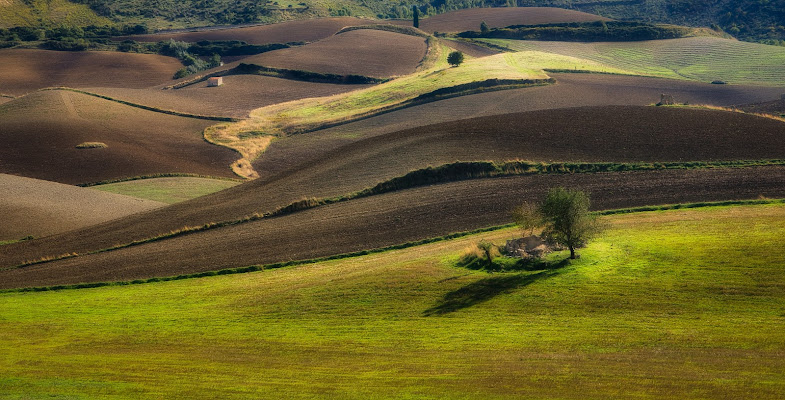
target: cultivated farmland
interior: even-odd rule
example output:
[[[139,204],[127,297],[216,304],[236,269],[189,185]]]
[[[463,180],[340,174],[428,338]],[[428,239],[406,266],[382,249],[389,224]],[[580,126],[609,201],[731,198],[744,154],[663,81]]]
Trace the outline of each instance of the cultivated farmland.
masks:
[[[242,62],[271,67],[344,75],[354,74],[382,78],[413,73],[425,54],[427,47],[424,38],[392,32],[370,29],[359,29],[345,32],[306,46],[277,50],[245,58]]]
[[[53,90],[34,93],[0,105],[0,139],[5,145],[0,148],[3,172],[24,176],[71,184],[84,183],[142,175],[165,173],[190,173],[228,177],[234,176],[227,166],[236,159],[235,153],[228,149],[206,143],[201,136],[202,129],[214,122],[197,119],[180,117],[144,110],[83,94],[64,90]],[[103,142],[107,148],[81,149],[75,147],[84,142]]]
[[[420,22],[420,29],[429,32],[460,32],[472,30],[479,31],[481,22],[486,22],[490,28],[505,27],[512,25],[531,25],[555,23],[588,22],[610,19],[578,11],[546,7],[517,7],[515,8],[484,8],[466,9],[424,18]]]
[[[160,55],[108,52],[67,52],[27,49],[0,49],[0,93],[18,96],[42,88],[58,86],[79,87],[101,86],[105,87],[138,88],[150,87],[170,80],[174,73],[183,66],[177,59]]]
[[[41,237],[94,225],[136,213],[162,207],[164,203],[101,192],[93,189],[84,188],[4,174],[0,174],[0,219],[3,223],[0,227],[0,240],[20,239],[27,236]]]

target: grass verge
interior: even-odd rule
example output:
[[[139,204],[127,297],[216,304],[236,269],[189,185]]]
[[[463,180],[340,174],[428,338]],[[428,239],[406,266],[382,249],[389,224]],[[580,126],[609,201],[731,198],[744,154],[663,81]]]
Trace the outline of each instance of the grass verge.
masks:
[[[240,183],[236,180],[189,177],[162,177],[105,184],[93,187],[97,190],[172,204],[199,197],[232,187]]]

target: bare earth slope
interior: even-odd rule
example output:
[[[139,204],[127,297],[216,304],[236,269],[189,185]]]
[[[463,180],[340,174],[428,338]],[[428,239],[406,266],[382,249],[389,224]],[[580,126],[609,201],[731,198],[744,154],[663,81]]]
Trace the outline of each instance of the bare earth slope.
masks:
[[[228,166],[238,157],[232,150],[206,143],[202,136],[203,129],[215,122],[168,115],[144,110],[70,91],[55,90],[35,93],[0,105],[0,140],[4,144],[0,149],[0,172],[71,184],[159,173],[190,173],[228,177],[233,176]],[[84,142],[103,142],[108,148],[77,149],[76,146]]]
[[[18,239],[29,235],[40,237],[64,232],[97,224],[136,213],[162,207],[167,204],[132,197],[103,192],[93,189],[72,186],[29,178],[0,174],[0,222],[0,240]]]
[[[532,25],[553,23],[586,22],[611,19],[578,11],[557,8],[543,7],[506,7],[504,8],[477,8],[460,10],[421,19],[419,28],[428,32],[460,32],[470,30],[479,30],[482,22],[486,22],[489,27],[506,27],[512,25]]]
[[[323,39],[333,35],[346,26],[363,25],[373,23],[369,20],[349,17],[337,17],[283,22],[276,24],[238,28],[212,29],[199,30],[191,32],[169,32],[156,34],[131,36],[127,37],[137,41],[150,42],[164,41],[171,39],[179,41],[195,42],[205,40],[238,40],[253,44],[285,43],[292,42],[311,42]]]
[[[265,76],[243,75],[231,75],[223,77],[224,84],[219,87],[207,87],[207,82],[201,82],[178,89],[162,90],[157,88],[139,89],[107,88],[90,88],[84,90],[117,99],[147,106],[193,114],[245,118],[251,110],[273,104],[305,98],[327,96],[365,88],[369,85],[347,85],[305,82]]]
[[[785,167],[756,168],[563,175],[546,175],[476,180],[424,187],[335,204],[280,217],[193,234],[114,251],[14,269],[0,271],[0,288],[24,287],[87,282],[125,280],[155,276],[166,276],[279,261],[295,260],[381,247],[454,232],[509,222],[510,209],[524,200],[536,201],[552,186],[574,187],[591,192],[597,209],[656,204],[728,199],[748,199],[760,196],[785,197]]]
[[[254,162],[254,166],[261,176],[271,176],[286,170],[299,168],[328,152],[357,141],[377,135],[422,126],[476,117],[496,115],[508,113],[583,106],[620,105],[648,105],[658,102],[662,93],[672,94],[676,102],[722,106],[757,102],[779,98],[782,89],[753,86],[717,85],[661,79],[625,76],[590,74],[550,74],[557,79],[557,84],[545,86],[492,92],[454,98],[408,108],[359,121],[303,135],[298,135],[274,142],[262,156]]]
[[[424,38],[385,31],[366,29],[359,29],[346,32],[305,46],[272,51],[245,58],[242,62],[272,67],[345,75],[352,74],[371,76],[380,78],[413,73],[418,64],[425,54],[426,46]]]
[[[173,75],[182,65],[177,59],[158,55],[114,52],[100,52],[94,51],[80,52],[55,51],[28,49],[1,49],[0,54],[0,94],[21,95],[42,88],[57,86],[78,87],[96,86],[130,88],[142,88],[157,85],[171,80]]]
[[[381,181],[402,175],[413,169],[455,161],[522,159],[572,161],[610,161],[723,160],[785,158],[785,150],[779,144],[785,135],[785,123],[743,114],[713,111],[646,107],[595,107],[521,113],[442,124],[378,136],[353,143],[315,159],[299,169],[254,181],[208,196],[87,229],[73,235],[65,235],[12,246],[6,256],[0,256],[0,265],[12,265],[26,260],[72,252],[86,252],[159,235],[187,226],[200,226],[206,223],[233,220],[255,213],[270,212],[306,197],[322,198],[346,194],[372,186]],[[763,179],[755,174],[766,169],[747,169],[750,179]],[[586,118],[600,120],[602,124],[587,123]],[[78,238],[85,236],[92,237],[88,243]],[[638,126],[638,121],[645,122],[647,126]]]

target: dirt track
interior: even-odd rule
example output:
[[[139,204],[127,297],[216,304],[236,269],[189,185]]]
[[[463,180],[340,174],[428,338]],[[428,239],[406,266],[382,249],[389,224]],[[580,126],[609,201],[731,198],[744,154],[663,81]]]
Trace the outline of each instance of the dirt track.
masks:
[[[132,197],[103,192],[93,189],[73,186],[4,174],[0,175],[0,240],[8,240],[19,239],[29,235],[40,237],[69,231],[97,224],[136,213],[162,207],[167,204]]]
[[[0,93],[18,96],[42,88],[58,86],[77,87],[96,86],[130,88],[142,88],[157,85],[171,80],[174,73],[183,66],[176,58],[157,55],[114,52],[100,52],[96,51],[80,52],[53,51],[29,49],[1,49],[0,54]]]
[[[291,69],[344,75],[353,74],[383,78],[410,74],[414,72],[419,62],[424,56],[427,47],[424,38],[379,30],[361,29],[346,32],[305,46],[272,51],[245,58],[243,62],[270,67]]]
[[[87,95],[66,91],[43,91],[26,96],[0,106],[0,140],[4,144],[0,149],[0,172],[71,184],[157,173],[190,173],[229,177],[234,177],[228,166],[239,157],[231,150],[204,142],[202,129],[216,122],[172,116],[131,107]],[[78,149],[74,146],[84,142],[104,142],[109,148],[97,149]]]
[[[199,233],[115,251],[0,272],[0,287],[4,288],[100,281],[126,280],[156,276],[163,276],[280,261],[303,259],[385,246],[465,230],[509,222],[509,209],[525,200],[537,201],[549,187],[560,186],[575,187],[591,192],[595,209],[599,209],[682,202],[785,196],[785,167],[762,167],[758,168],[562,175],[547,175],[474,180],[413,189],[326,206],[281,217]],[[9,265],[10,258],[4,256],[3,265]]]

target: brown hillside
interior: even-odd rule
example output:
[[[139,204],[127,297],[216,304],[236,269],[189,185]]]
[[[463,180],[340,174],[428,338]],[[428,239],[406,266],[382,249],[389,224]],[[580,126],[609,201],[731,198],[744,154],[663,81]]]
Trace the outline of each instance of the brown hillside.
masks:
[[[300,47],[277,50],[245,58],[243,62],[271,67],[292,69],[345,75],[354,74],[378,77],[387,77],[412,73],[424,56],[427,48],[424,38],[385,31],[366,29],[360,29],[339,34],[315,43]]]
[[[556,85],[491,92],[454,98],[412,107],[305,135],[297,135],[275,142],[253,165],[262,176],[271,176],[289,169],[297,169],[299,165],[306,165],[324,154],[351,143],[373,136],[416,127],[476,117],[568,107],[611,105],[649,105],[659,101],[661,93],[672,94],[677,102],[688,102],[692,104],[708,104],[720,106],[756,102],[779,97],[782,89],[753,86],[719,85],[651,78],[592,74],[551,74],[558,80]]]
[[[246,75],[233,75],[223,77],[223,87],[208,87],[205,81],[179,89],[163,90],[158,88],[138,89],[104,88],[90,88],[85,90],[133,103],[169,110],[201,115],[212,115],[245,118],[251,110],[272,104],[305,98],[326,96],[369,87],[365,85],[345,85],[316,83],[290,80],[264,76]]]
[[[132,279],[172,275],[279,261],[295,260],[381,247],[476,228],[510,222],[509,210],[522,201],[538,201],[551,186],[575,187],[592,193],[594,207],[598,209],[709,200],[754,198],[760,195],[776,197],[784,196],[785,167],[765,167],[761,168],[706,170],[675,170],[656,172],[528,176],[467,181],[408,190],[335,204],[276,218],[223,228],[109,252],[9,270],[0,270],[0,288],[4,288]]]
[[[72,252],[84,252],[156,236],[186,226],[200,226],[205,223],[232,220],[256,213],[270,212],[306,197],[323,198],[348,194],[416,169],[461,160],[504,160],[518,158],[539,161],[633,161],[700,160],[785,158],[785,150],[779,144],[785,135],[785,123],[748,115],[716,111],[645,107],[594,107],[511,114],[441,124],[376,136],[346,145],[332,152],[320,153],[318,140],[311,149],[316,156],[290,171],[244,184],[212,195],[87,229],[74,235],[64,235],[18,246],[22,255],[11,256],[10,260],[29,259]],[[78,238],[86,236],[92,237],[87,243]],[[310,145],[299,141],[299,147]]]
[[[238,157],[232,150],[206,143],[202,136],[203,129],[215,122],[172,116],[144,110],[70,91],[55,90],[33,93],[0,106],[0,140],[4,144],[0,149],[0,172],[71,184],[157,173],[191,173],[229,177],[233,176],[228,166]],[[74,147],[84,142],[103,142],[109,147],[98,149],[78,149]]]
[[[420,29],[429,32],[460,32],[470,30],[479,31],[481,22],[486,22],[491,28],[498,27],[506,27],[512,25],[530,25],[554,23],[585,22],[604,20],[609,20],[608,18],[577,11],[558,8],[542,7],[508,7],[504,8],[477,8],[460,10],[420,19]]]
[[[79,87],[101,86],[106,87],[141,88],[157,85],[171,80],[173,74],[183,66],[177,59],[158,55],[112,52],[68,52],[28,49],[1,49],[0,54],[0,93],[18,96],[41,88],[58,86]]]
[[[0,174],[0,218],[3,222],[0,226],[0,240],[9,240],[18,239],[29,235],[40,237],[68,231],[104,222],[136,213],[165,206],[164,203],[104,192],[93,189],[77,187],[58,183],[4,174]]]
[[[155,34],[130,36],[122,39],[130,39],[145,42],[154,42],[172,39],[179,41],[194,42],[205,40],[238,40],[253,44],[285,43],[294,42],[311,42],[323,39],[333,35],[346,26],[365,25],[373,22],[368,20],[350,17],[336,17],[283,22],[276,24],[236,28],[214,29],[207,29],[188,32],[168,32]]]

